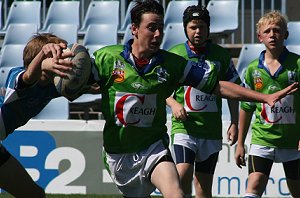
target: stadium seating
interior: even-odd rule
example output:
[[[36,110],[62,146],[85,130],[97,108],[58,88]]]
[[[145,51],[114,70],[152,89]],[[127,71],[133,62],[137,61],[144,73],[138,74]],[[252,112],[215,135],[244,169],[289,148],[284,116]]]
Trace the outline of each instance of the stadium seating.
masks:
[[[125,34],[129,24],[131,24],[131,17],[130,12],[132,8],[134,5],[134,1],[131,1],[128,6],[126,10],[126,12],[124,20],[121,27],[118,31],[119,33],[124,34]]]
[[[170,1],[167,6],[164,19],[165,29],[169,23],[182,23],[182,19],[183,13],[186,8],[191,5],[197,5],[198,3],[198,1],[194,1],[190,0],[192,1]]]
[[[46,120],[65,120],[69,118],[69,102],[66,98],[62,97],[57,97],[59,98],[52,99],[40,113],[33,118],[33,119]]]
[[[234,31],[238,29],[238,7],[239,1],[237,0],[211,0],[208,2],[207,9],[210,14],[211,23],[210,28],[210,34],[213,36],[224,36],[226,37],[233,33]]]
[[[131,30],[131,24],[128,24],[125,30],[125,31],[122,42],[123,44],[127,44],[125,43],[132,38],[133,38]]]
[[[80,34],[85,34],[89,25],[94,24],[109,24],[117,26],[118,29],[119,25],[119,15],[120,11],[119,10],[119,6],[120,2],[118,1],[91,1],[88,7],[82,26],[79,31]]]
[[[4,87],[5,85],[6,79],[8,75],[10,70],[11,70],[12,67],[0,67],[0,87]]]
[[[289,35],[287,39],[285,41],[285,45],[300,45],[300,39],[299,34],[300,36],[300,21],[290,21],[290,23],[289,21],[287,25],[288,27]]]
[[[2,46],[6,45],[15,44],[27,44],[27,43],[34,34],[38,32],[38,28],[36,24],[10,24],[7,29],[4,38],[2,45]]]
[[[14,1],[11,5],[8,15],[3,28],[1,31],[5,33],[6,30],[10,24],[17,23],[32,23],[37,25],[38,29],[40,28],[41,24],[41,2],[39,1]]]
[[[296,45],[288,45],[286,46],[288,50],[295,53],[300,55],[300,44]]]
[[[1,48],[0,55],[0,67],[10,67],[19,66],[23,66],[23,50],[25,46],[26,45],[19,45],[16,44],[12,45],[6,45]]]
[[[0,9],[1,7],[0,12],[0,31],[2,28],[2,23],[3,19],[2,10],[2,1],[0,1]]]
[[[50,24],[46,32],[55,34],[57,36],[67,41],[69,43],[67,44],[77,43],[78,39],[77,36],[78,30],[78,26],[75,24]]]
[[[244,74],[245,70],[250,62],[259,57],[260,54],[265,48],[263,44],[244,44],[241,49],[236,67],[237,71],[239,74],[241,79],[243,79]]]
[[[52,1],[47,12],[46,18],[43,25],[41,31],[46,32],[50,24],[73,24],[77,25],[78,29],[80,26],[80,9],[79,11],[80,2],[78,1]]]
[[[185,35],[184,30],[182,23],[171,23],[167,25],[163,39],[161,46],[161,48],[167,50],[171,48],[173,46],[177,44],[185,42],[187,40]]]
[[[92,55],[92,54],[95,50],[105,46],[110,45],[117,44],[117,32],[118,30],[116,25],[106,24],[92,24],[91,26],[90,24],[85,35],[83,39],[83,45],[88,49],[90,54]]]

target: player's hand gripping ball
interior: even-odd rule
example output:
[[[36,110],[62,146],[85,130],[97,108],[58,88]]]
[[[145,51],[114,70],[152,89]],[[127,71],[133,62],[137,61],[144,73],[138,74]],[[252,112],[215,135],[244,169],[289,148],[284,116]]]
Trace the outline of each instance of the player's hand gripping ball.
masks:
[[[74,64],[73,69],[69,71],[67,77],[63,78],[59,76],[55,76],[54,79],[54,85],[55,85],[58,92],[63,96],[72,101],[79,97],[86,86],[91,73],[91,60],[89,54],[87,50],[84,46],[83,46],[76,43],[69,45],[66,50],[70,50],[71,51],[75,54],[74,56],[69,58]]]

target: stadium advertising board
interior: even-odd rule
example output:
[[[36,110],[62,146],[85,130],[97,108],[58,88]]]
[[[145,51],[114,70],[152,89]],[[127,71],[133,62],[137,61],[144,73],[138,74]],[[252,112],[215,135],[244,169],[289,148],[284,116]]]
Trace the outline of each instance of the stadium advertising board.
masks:
[[[3,143],[7,148],[22,164],[37,183],[45,189],[46,193],[61,194],[119,194],[118,190],[112,182],[107,172],[104,167],[102,159],[102,132],[104,120],[90,121],[73,120],[59,121],[50,121],[32,120],[27,124],[20,128],[6,139]],[[247,167],[240,169],[235,165],[234,156],[235,145],[231,148],[226,141],[226,133],[229,123],[225,122],[223,129],[223,149],[220,153],[214,179],[213,190],[213,195],[223,197],[240,197],[244,194],[247,183]],[[274,164],[264,196],[267,197],[290,197],[281,164]],[[152,195],[160,195],[159,191],[155,191]],[[247,136],[247,145],[249,145],[250,138]]]

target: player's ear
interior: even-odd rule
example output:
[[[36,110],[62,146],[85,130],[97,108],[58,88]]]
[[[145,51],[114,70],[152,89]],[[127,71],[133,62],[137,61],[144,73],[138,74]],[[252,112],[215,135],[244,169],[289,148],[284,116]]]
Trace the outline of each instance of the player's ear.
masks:
[[[289,35],[289,31],[286,31],[284,38],[286,40],[287,39]]]
[[[136,24],[132,23],[131,31],[133,36],[135,36],[133,37],[137,36],[138,30],[138,26]]]
[[[260,41],[258,42],[262,42],[262,40],[260,34],[257,34],[257,39]]]

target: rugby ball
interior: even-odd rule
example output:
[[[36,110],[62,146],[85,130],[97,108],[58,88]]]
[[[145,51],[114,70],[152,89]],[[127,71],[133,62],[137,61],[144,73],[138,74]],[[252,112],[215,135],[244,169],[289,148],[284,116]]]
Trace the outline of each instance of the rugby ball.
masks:
[[[87,49],[83,46],[76,43],[70,45],[68,45],[67,49],[64,50],[69,50],[73,52],[74,56],[67,59],[71,60],[74,64],[73,69],[69,71],[67,77],[63,78],[59,76],[54,76],[53,82],[58,92],[63,96],[72,101],[79,97],[86,86],[91,73],[91,60]]]

